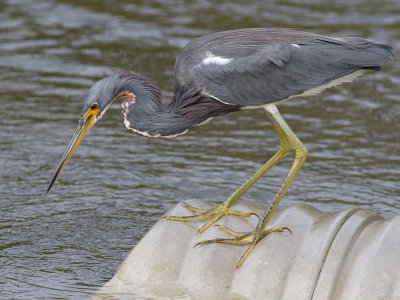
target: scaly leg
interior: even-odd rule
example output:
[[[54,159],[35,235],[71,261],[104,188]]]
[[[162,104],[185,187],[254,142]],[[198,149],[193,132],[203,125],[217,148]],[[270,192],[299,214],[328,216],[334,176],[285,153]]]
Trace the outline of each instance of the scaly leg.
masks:
[[[285,194],[301,168],[307,156],[307,150],[305,147],[293,132],[280,114],[275,105],[267,105],[265,108],[266,113],[277,129],[278,136],[281,140],[281,144],[290,144],[289,150],[292,146],[296,149],[295,159],[291,168],[286,178],[265,214],[260,220],[256,228],[252,232],[240,233],[234,231],[224,226],[218,226],[218,228],[224,231],[233,237],[232,239],[216,239],[203,241],[195,245],[204,245],[214,243],[219,243],[235,245],[240,245],[246,243],[250,243],[250,245],[241,257],[235,267],[237,269],[240,267],[259,241],[267,235],[273,232],[283,232],[285,229],[291,233],[290,229],[286,227],[279,227],[267,229],[266,228],[274,215],[277,208]]]
[[[280,139],[281,142],[279,151],[249,179],[238,189],[223,203],[215,208],[209,210],[205,210],[194,207],[186,203],[183,204],[186,208],[198,214],[197,215],[189,216],[164,216],[160,219],[185,222],[190,221],[203,221],[208,220],[198,231],[198,233],[202,233],[222,217],[228,215],[248,217],[255,213],[231,211],[230,208],[252,185],[283,158],[288,155],[292,147],[291,141],[285,136],[287,135],[285,129],[273,118],[271,118],[273,128]]]

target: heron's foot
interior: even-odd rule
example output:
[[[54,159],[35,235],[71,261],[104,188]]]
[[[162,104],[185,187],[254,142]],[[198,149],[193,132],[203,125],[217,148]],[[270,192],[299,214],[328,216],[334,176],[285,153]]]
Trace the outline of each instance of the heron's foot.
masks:
[[[160,218],[162,219],[174,221],[188,222],[191,221],[203,221],[208,220],[198,231],[198,233],[202,233],[221,218],[224,216],[230,216],[249,217],[253,215],[258,217],[258,215],[252,212],[244,212],[231,210],[226,206],[222,204],[214,208],[207,210],[201,209],[193,206],[183,201],[183,206],[193,212],[198,214],[197,215],[187,216],[164,216]]]
[[[257,244],[260,241],[266,236],[274,232],[284,232],[285,230],[292,234],[292,231],[287,227],[276,227],[268,229],[257,228],[250,232],[238,232],[234,231],[227,227],[222,225],[214,225],[218,228],[222,230],[234,238],[225,239],[221,238],[207,240],[197,243],[194,247],[201,245],[206,245],[214,243],[219,243],[224,244],[235,245],[250,244],[239,260],[234,269],[238,269],[243,263]]]

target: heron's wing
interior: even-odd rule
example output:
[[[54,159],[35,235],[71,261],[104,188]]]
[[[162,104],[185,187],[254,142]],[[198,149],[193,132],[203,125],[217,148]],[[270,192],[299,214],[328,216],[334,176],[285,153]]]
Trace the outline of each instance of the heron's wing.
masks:
[[[205,51],[202,55],[202,59],[191,69],[191,84],[202,87],[204,92],[217,98],[226,103],[244,106],[256,106],[280,101],[301,94],[306,95],[318,92],[327,87],[352,79],[348,75],[362,69],[378,69],[384,63],[394,57],[390,47],[359,38],[338,39],[307,35],[307,39],[299,42],[283,41],[275,41],[252,48],[241,49],[239,44],[234,52],[234,44],[221,45],[213,54],[213,50]],[[236,56],[222,55],[222,53],[247,53],[247,55]]]

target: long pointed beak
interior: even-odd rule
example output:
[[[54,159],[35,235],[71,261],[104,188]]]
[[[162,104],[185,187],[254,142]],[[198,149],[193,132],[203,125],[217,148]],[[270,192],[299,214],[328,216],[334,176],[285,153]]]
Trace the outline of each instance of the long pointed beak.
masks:
[[[84,121],[84,118],[81,119],[73,135],[69,144],[59,162],[51,178],[50,179],[46,193],[47,194],[50,190],[61,172],[68,162],[79,145],[85,136],[92,126],[96,123],[96,119],[95,115],[90,115]]]

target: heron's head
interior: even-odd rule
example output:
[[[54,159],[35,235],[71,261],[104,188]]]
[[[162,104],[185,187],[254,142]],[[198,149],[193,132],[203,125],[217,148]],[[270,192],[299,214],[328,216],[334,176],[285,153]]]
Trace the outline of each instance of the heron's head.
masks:
[[[81,120],[84,120],[93,115],[94,119],[94,123],[103,116],[110,106],[113,101],[119,96],[116,94],[119,89],[122,82],[115,76],[111,76],[105,78],[98,81],[92,85],[83,101],[81,116]]]
[[[70,159],[77,148],[85,136],[91,128],[104,114],[108,109],[114,100],[124,95],[118,92],[121,83],[117,80],[115,76],[110,76],[95,83],[90,89],[83,102],[82,110],[77,127],[72,137],[51,178],[47,189],[47,193],[49,192],[56,179]]]
[[[50,180],[47,190],[48,193],[59,175],[68,162],[79,145],[85,136],[91,128],[107,111],[113,102],[121,98],[125,98],[125,104],[131,105],[139,103],[138,99],[143,99],[141,107],[153,109],[157,109],[161,102],[161,92],[154,82],[139,73],[131,72],[121,72],[105,78],[95,83],[89,90],[83,102],[82,109],[77,127],[73,135]]]

